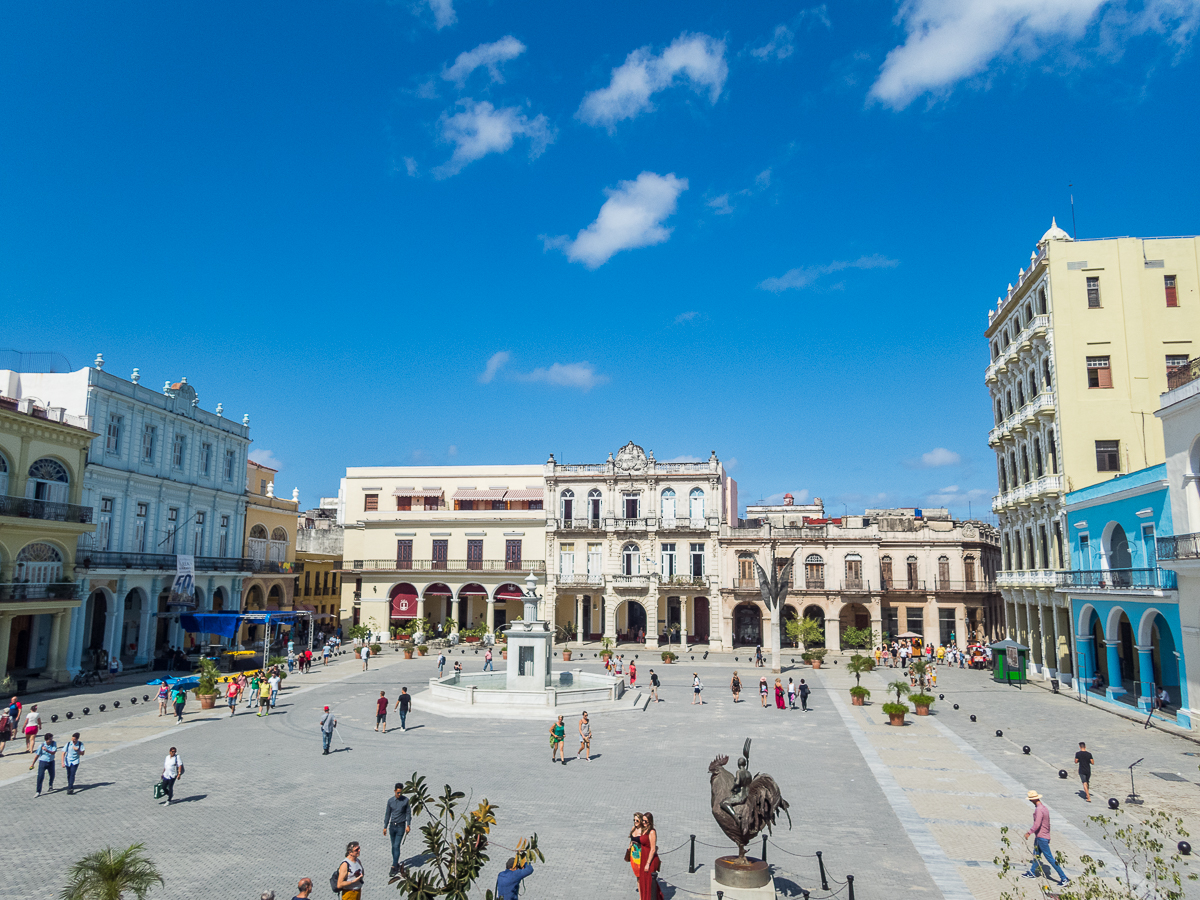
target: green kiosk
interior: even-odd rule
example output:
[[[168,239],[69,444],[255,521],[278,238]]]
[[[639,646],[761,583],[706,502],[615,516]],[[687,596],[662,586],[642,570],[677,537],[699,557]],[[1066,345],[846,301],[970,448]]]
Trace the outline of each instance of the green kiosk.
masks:
[[[1029,648],[1010,639],[1006,639],[989,645],[993,652],[994,665],[993,670],[994,681],[1001,683],[1020,684],[1027,683],[1026,673]]]

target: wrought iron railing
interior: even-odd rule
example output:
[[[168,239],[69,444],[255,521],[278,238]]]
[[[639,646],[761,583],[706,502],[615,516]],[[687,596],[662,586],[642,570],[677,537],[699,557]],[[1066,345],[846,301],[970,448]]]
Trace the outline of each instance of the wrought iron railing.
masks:
[[[1189,360],[1186,364],[1172,368],[1167,374],[1168,389],[1173,389],[1196,380],[1200,377],[1200,357]]]
[[[8,496],[0,496],[0,515],[54,521],[90,524],[93,520],[93,508],[64,503]]]
[[[1057,574],[1057,583],[1059,587],[1095,590],[1127,591],[1132,590],[1175,590],[1177,585],[1175,572],[1159,568],[1123,568],[1121,569],[1079,570],[1062,571]]]
[[[545,573],[545,562],[540,560],[444,560],[367,559],[348,561],[344,568],[350,571],[469,571],[526,572],[531,571]]]
[[[55,583],[45,584],[23,583],[0,584],[0,602],[19,602],[29,600],[59,599],[68,600],[80,599],[80,586],[75,583]]]
[[[1157,555],[1159,559],[1171,560],[1200,558],[1200,533],[1189,533],[1180,535],[1157,537]]]
[[[107,551],[82,550],[77,553],[76,566],[86,569],[127,569],[150,570],[175,570],[177,565],[176,556],[172,554],[131,553]],[[195,557],[195,571],[240,572],[255,571],[252,560],[247,558]]]

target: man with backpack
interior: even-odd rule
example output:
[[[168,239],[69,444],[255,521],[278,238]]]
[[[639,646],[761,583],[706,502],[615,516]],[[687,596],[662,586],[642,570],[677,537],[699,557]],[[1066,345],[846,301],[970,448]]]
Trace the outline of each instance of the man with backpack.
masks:
[[[359,861],[360,847],[359,842],[350,842],[347,847],[345,857],[330,880],[331,888],[341,896],[342,900],[361,900],[362,888],[365,879],[363,867]]]

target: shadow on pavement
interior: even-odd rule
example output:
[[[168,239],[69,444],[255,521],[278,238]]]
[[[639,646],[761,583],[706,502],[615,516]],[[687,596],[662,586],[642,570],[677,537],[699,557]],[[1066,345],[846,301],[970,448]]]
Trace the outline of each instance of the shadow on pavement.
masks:
[[[79,793],[96,788],[114,785],[115,782],[97,782],[99,783],[83,784],[77,783],[73,789],[74,793]]]

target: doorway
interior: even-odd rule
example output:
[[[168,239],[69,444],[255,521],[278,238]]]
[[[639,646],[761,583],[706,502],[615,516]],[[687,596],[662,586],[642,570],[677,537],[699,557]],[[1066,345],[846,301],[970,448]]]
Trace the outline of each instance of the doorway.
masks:
[[[761,611],[757,605],[747,603],[738,605],[734,610],[733,623],[733,646],[759,646],[762,642],[762,620]]]

